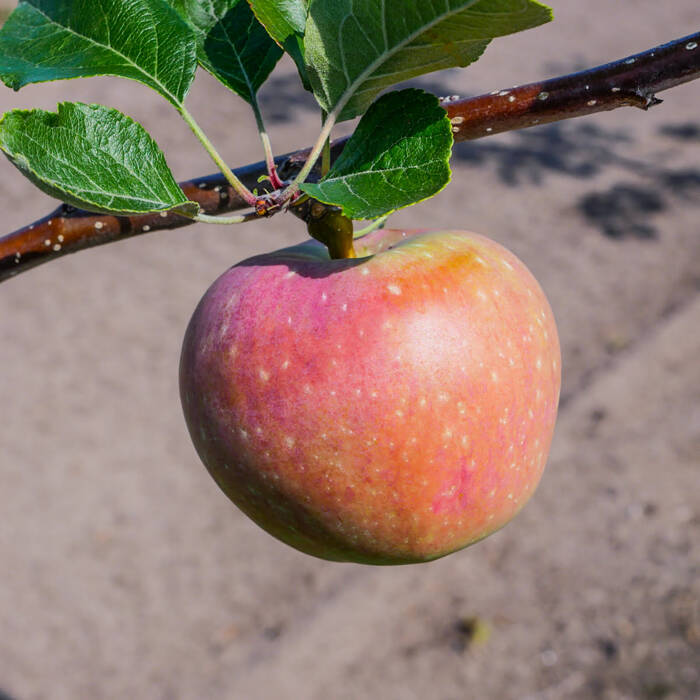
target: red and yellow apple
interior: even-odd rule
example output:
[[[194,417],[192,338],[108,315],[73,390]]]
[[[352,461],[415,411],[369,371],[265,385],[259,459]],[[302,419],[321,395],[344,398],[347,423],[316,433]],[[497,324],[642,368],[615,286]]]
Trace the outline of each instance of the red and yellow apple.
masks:
[[[556,416],[560,385],[560,352],[553,314],[536,280],[516,257],[495,242],[471,233],[379,230],[357,241],[357,259],[330,260],[324,246],[314,241],[249,259],[229,269],[211,286],[196,309],[185,336],[180,369],[180,389],[186,420],[198,454],[220,487],[239,508],[272,535],[300,550],[325,559],[380,564],[398,564],[432,560],[469,545],[507,524],[531,496],[544,470]]]

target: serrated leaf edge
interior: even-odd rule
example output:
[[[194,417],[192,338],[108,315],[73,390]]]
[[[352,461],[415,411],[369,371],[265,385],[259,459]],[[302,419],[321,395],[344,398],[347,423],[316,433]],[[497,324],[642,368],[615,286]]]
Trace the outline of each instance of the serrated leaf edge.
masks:
[[[449,118],[446,111],[440,107],[437,97],[424,90],[413,88],[407,88],[403,90],[392,91],[379,97],[372,106],[378,101],[390,94],[405,93],[412,92],[430,96],[436,99],[435,105],[445,113],[443,119],[448,126],[451,141],[449,150],[445,159],[434,159],[418,165],[410,165],[387,169],[365,171],[346,175],[333,176],[334,170],[338,164],[342,162],[345,149],[341,153],[329,172],[318,183],[301,183],[301,190],[323,203],[335,206],[340,206],[343,214],[353,219],[343,205],[321,196],[320,185],[327,182],[343,182],[349,178],[378,173],[382,174],[394,171],[404,171],[410,169],[421,169],[428,165],[434,164],[445,165],[447,170],[447,178],[444,184],[432,194],[405,205],[377,214],[367,217],[359,217],[359,219],[366,220],[375,219],[428,200],[440,193],[452,180],[451,154],[454,143],[454,137]],[[401,136],[393,141],[385,150],[390,150],[409,137]],[[356,194],[348,187],[352,194],[361,200],[370,204],[365,198]],[[399,188],[387,181],[387,185],[395,189]],[[313,191],[307,190],[308,185]]]
[[[468,0],[459,10],[449,11],[441,15],[433,21],[421,26],[420,29],[407,36],[404,41],[397,44],[380,57],[373,62],[351,82],[345,66],[343,66],[343,72],[349,84],[342,96],[335,105],[331,108],[330,113],[336,115],[340,115],[345,106],[355,94],[358,88],[369,76],[398,51],[406,46],[423,33],[450,16],[463,11],[480,0]],[[382,16],[382,32],[386,37],[386,27],[383,13]],[[310,12],[313,6],[313,2],[310,9]]]
[[[146,82],[130,76],[125,76],[109,72],[90,72],[74,77],[23,82],[15,73],[0,74],[0,77],[7,86],[15,91],[31,84],[39,84],[56,81],[105,76],[127,79],[152,88],[154,83],[161,89],[157,91],[169,101],[178,109],[183,106],[185,97],[194,78],[195,73],[193,69],[189,85],[185,90],[182,99],[173,94],[156,78],[148,73],[131,59],[111,46],[86,37],[63,25],[56,22],[45,13],[34,5],[30,5],[34,10],[45,18],[47,22],[86,41],[90,41],[96,45],[113,52],[122,58],[139,72],[147,78]],[[197,53],[196,40],[193,30],[169,4],[164,2],[163,6],[178,18],[192,35],[195,58]],[[180,83],[182,85],[182,75]]]
[[[240,56],[240,52],[236,50],[234,45],[229,38],[228,31],[222,29],[226,35],[227,41],[232,50],[232,53],[240,69],[241,74],[245,77],[245,83],[248,88],[249,97],[240,93],[229,84],[222,73],[217,71],[204,50],[202,45],[202,52],[206,60],[198,59],[199,65],[210,74],[219,82],[232,92],[251,105],[256,101],[258,90],[254,90],[249,78],[249,72],[244,69]],[[274,38],[268,32],[268,36],[273,40],[274,44],[284,52],[284,50]],[[254,13],[251,7],[255,19],[267,30]],[[263,64],[267,58],[268,51],[265,58],[259,62]],[[198,45],[197,53],[199,56],[200,50]],[[217,24],[222,23],[220,19]]]
[[[410,35],[403,41],[395,46],[381,57],[377,59],[369,66],[350,84],[336,104],[331,108],[330,112],[337,117],[341,115],[348,102],[356,95],[369,90],[360,91],[356,89],[364,82],[384,63],[398,51],[402,49],[423,33],[451,16],[469,9],[472,5],[477,4],[480,0],[470,0],[458,9],[446,12],[438,18],[426,25],[422,25],[420,29]],[[553,16],[553,9],[539,0],[528,0],[545,10],[551,22]],[[343,70],[346,80],[350,83],[347,69],[343,65]],[[384,22],[384,15],[382,15],[382,29],[386,36],[386,28]],[[309,8],[309,13],[313,4],[313,0]],[[490,42],[485,40],[487,44]]]
[[[59,107],[63,105],[76,105],[92,107],[105,107],[98,104],[62,102],[58,104],[56,112],[40,109],[17,109],[6,112],[0,116],[0,148],[7,157],[19,170],[32,174],[37,180],[58,191],[64,192],[76,202],[81,202],[94,206],[94,209],[84,208],[101,213],[120,215],[138,215],[171,211],[181,213],[185,216],[193,216],[200,212],[199,204],[188,199],[182,191],[183,201],[175,205],[136,211],[129,211],[121,209],[108,209],[82,196],[77,192],[54,181],[40,175],[30,164],[29,160],[22,154],[15,154],[7,148],[3,134],[3,125],[8,115],[29,115],[36,112],[57,116]],[[134,119],[118,110],[113,110],[128,121],[137,125],[143,129],[142,125]],[[144,128],[144,131],[162,154],[161,149]],[[118,195],[123,199],[136,199],[129,195]],[[31,137],[27,137],[43,148],[41,144]],[[76,168],[68,163],[69,167]]]

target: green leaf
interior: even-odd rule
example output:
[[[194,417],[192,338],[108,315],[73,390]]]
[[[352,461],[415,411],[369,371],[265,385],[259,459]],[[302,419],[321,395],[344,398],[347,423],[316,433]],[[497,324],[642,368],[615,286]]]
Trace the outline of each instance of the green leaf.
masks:
[[[254,15],[246,0],[171,0],[173,5],[193,28],[197,37],[199,62],[207,70],[251,104],[255,102],[256,93],[268,77],[283,53]]]
[[[175,211],[192,217],[200,211],[197,204],[187,199],[172,175],[161,151],[141,125],[116,110],[104,106],[75,103],[61,103],[56,113],[39,110],[15,110],[5,113],[0,120],[0,147],[16,167],[44,192],[75,206],[97,212],[117,214]]]
[[[311,89],[306,69],[304,54],[304,36],[308,10],[309,0],[248,0],[255,15],[271,36],[292,58],[296,64],[303,84],[307,91]]]
[[[192,82],[196,68],[196,48],[194,33],[165,0],[22,0],[0,31],[0,77],[6,85],[16,90],[27,84],[55,80],[102,75],[111,75],[133,79],[152,87],[177,106],[181,104]]]
[[[449,161],[453,139],[450,121],[436,97],[417,89],[407,89],[386,94],[374,103],[360,121],[357,128],[328,174],[317,184],[305,183],[300,186],[303,191],[322,202],[341,206],[345,215],[354,219],[376,218],[396,209],[427,199],[443,189],[450,179]]]
[[[394,84],[425,73],[452,67],[469,65],[480,56],[492,38],[536,26],[551,20],[551,9],[533,0],[382,0],[314,0],[310,6],[305,37],[305,53],[307,68],[315,96],[325,112],[338,111],[340,121],[362,114],[380,91]]]

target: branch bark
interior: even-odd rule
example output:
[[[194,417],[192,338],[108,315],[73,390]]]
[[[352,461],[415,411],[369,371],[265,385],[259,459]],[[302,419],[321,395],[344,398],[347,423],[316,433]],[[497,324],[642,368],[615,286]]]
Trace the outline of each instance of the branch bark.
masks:
[[[464,99],[454,96],[442,97],[441,102],[452,122],[455,141],[473,140],[496,134],[629,106],[645,110],[660,103],[657,93],[700,77],[700,32],[691,35],[633,56],[577,73]],[[191,219],[172,214],[158,214],[124,217],[99,215],[79,210],[64,204],[47,216],[0,239],[0,282],[42,263],[87,248],[162,229],[172,229],[193,223]],[[180,183],[188,198],[200,204],[204,213],[214,216],[248,206],[220,174],[215,174]],[[306,149],[275,158],[281,178],[290,179],[302,166],[310,150]],[[267,172],[263,161],[234,170],[235,175],[250,189],[256,186],[259,177]],[[347,140],[339,140],[333,144],[332,156],[337,157]]]

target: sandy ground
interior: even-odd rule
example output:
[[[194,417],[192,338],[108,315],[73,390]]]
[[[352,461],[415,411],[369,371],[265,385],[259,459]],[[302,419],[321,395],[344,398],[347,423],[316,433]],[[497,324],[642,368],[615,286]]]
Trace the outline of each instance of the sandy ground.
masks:
[[[692,700],[700,697],[700,499],[697,488],[700,442],[700,85],[692,84],[666,93],[666,103],[647,114],[630,109],[458,146],[454,163],[454,184],[438,198],[395,217],[395,225],[469,228],[494,237],[515,251],[540,279],[558,319],[564,358],[563,401],[548,469],[536,497],[510,526],[476,546],[429,565],[386,569],[328,563],[297,553],[267,536],[230,505],[198,462],[182,420],[176,380],[181,337],[192,310],[209,283],[234,261],[305,238],[302,225],[288,220],[224,231],[201,227],[155,234],[75,255],[29,272],[0,286],[0,513],[0,687],[17,700],[236,700],[381,698],[385,700],[544,700],[577,699]],[[698,0],[552,0],[558,19],[551,25],[495,44],[477,66],[420,82],[440,94],[482,92],[614,59],[698,30],[700,19]],[[61,98],[115,105],[142,121],[157,136],[178,178],[210,172],[213,168],[168,104],[135,84],[102,79],[0,91],[0,107],[53,106]],[[192,94],[191,108],[233,165],[260,159],[251,117],[213,81],[202,76]],[[263,96],[276,149],[281,152],[310,143],[318,122],[284,65]],[[0,187],[4,230],[9,231],[53,208],[7,162],[1,162]]]

